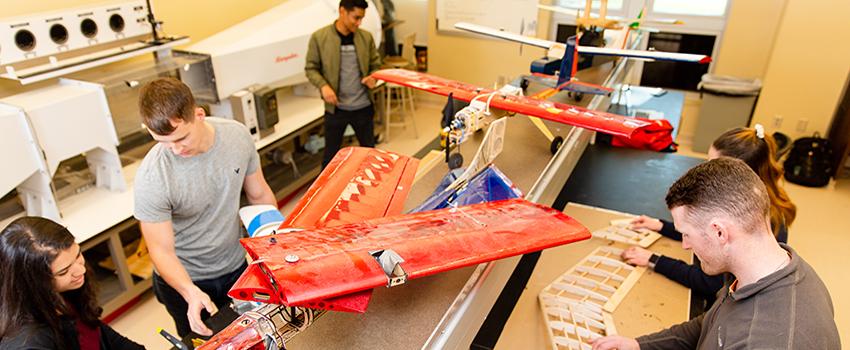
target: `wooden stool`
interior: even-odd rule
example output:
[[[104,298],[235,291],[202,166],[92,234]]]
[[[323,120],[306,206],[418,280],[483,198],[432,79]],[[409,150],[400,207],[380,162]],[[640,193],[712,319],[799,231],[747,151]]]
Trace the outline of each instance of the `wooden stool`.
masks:
[[[385,140],[389,142],[390,134],[390,127],[395,126],[406,127],[406,118],[409,117],[413,125],[415,139],[419,137],[414,116],[413,90],[411,88],[402,86],[397,84],[388,83],[384,85],[385,93],[384,100],[385,104],[384,113]],[[397,104],[396,108],[399,121],[392,122],[393,110],[393,100],[397,100]]]

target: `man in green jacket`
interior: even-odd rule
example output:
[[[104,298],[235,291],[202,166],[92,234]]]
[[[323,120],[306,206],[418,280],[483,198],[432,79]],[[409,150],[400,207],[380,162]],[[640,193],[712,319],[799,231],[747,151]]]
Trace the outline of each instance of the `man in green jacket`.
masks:
[[[320,90],[325,104],[325,115],[324,128],[326,145],[323,160],[323,167],[329,163],[341,146],[345,128],[350,124],[354,130],[361,146],[374,148],[374,108],[369,89],[374,88],[376,81],[369,75],[380,67],[381,61],[373,38],[370,33],[359,28],[369,3],[364,0],[340,0],[339,17],[333,24],[322,28],[313,33],[310,39],[306,58],[305,73],[310,82]]]
[[[790,247],[775,240],[769,220],[769,198],[763,182],[743,160],[721,157],[692,168],[671,186],[666,197],[677,230],[681,232],[683,248],[692,250],[702,263],[703,270],[710,275],[728,272],[735,276],[735,280],[722,289],[711,309],[701,316],[661,331],[634,339],[617,336],[602,337],[593,341],[593,350],[700,349],[813,349],[836,350],[841,349],[831,298],[826,287],[813,268]]]

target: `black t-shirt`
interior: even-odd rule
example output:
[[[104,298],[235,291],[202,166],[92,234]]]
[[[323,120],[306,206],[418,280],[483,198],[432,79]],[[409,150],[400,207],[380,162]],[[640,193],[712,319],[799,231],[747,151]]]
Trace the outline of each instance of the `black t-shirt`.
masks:
[[[339,30],[335,30],[340,37],[341,41],[341,45],[354,45],[353,39],[354,35],[354,33],[350,33],[347,35],[343,35]]]

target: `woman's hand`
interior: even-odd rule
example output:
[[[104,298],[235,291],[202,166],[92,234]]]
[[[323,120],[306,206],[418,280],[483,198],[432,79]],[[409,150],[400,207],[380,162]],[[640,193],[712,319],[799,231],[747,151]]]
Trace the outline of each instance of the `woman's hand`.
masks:
[[[661,221],[657,219],[643,215],[641,215],[631,221],[629,228],[633,230],[641,229],[643,228],[658,232],[662,229],[663,225]]]
[[[639,350],[640,347],[638,343],[635,339],[628,338],[620,336],[608,336],[599,338],[590,341],[593,350]]]
[[[639,247],[633,246],[624,250],[620,257],[627,263],[636,266],[648,266],[649,262],[649,259],[653,253],[646,249]]]

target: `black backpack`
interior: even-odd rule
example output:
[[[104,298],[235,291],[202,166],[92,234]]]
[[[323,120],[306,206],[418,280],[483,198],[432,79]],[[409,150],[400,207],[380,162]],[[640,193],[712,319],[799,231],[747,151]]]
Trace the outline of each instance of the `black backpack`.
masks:
[[[832,149],[829,140],[820,137],[817,132],[811,137],[807,137],[801,138],[795,141],[784,164],[785,179],[793,183],[810,187],[822,187],[828,185],[832,172]]]

